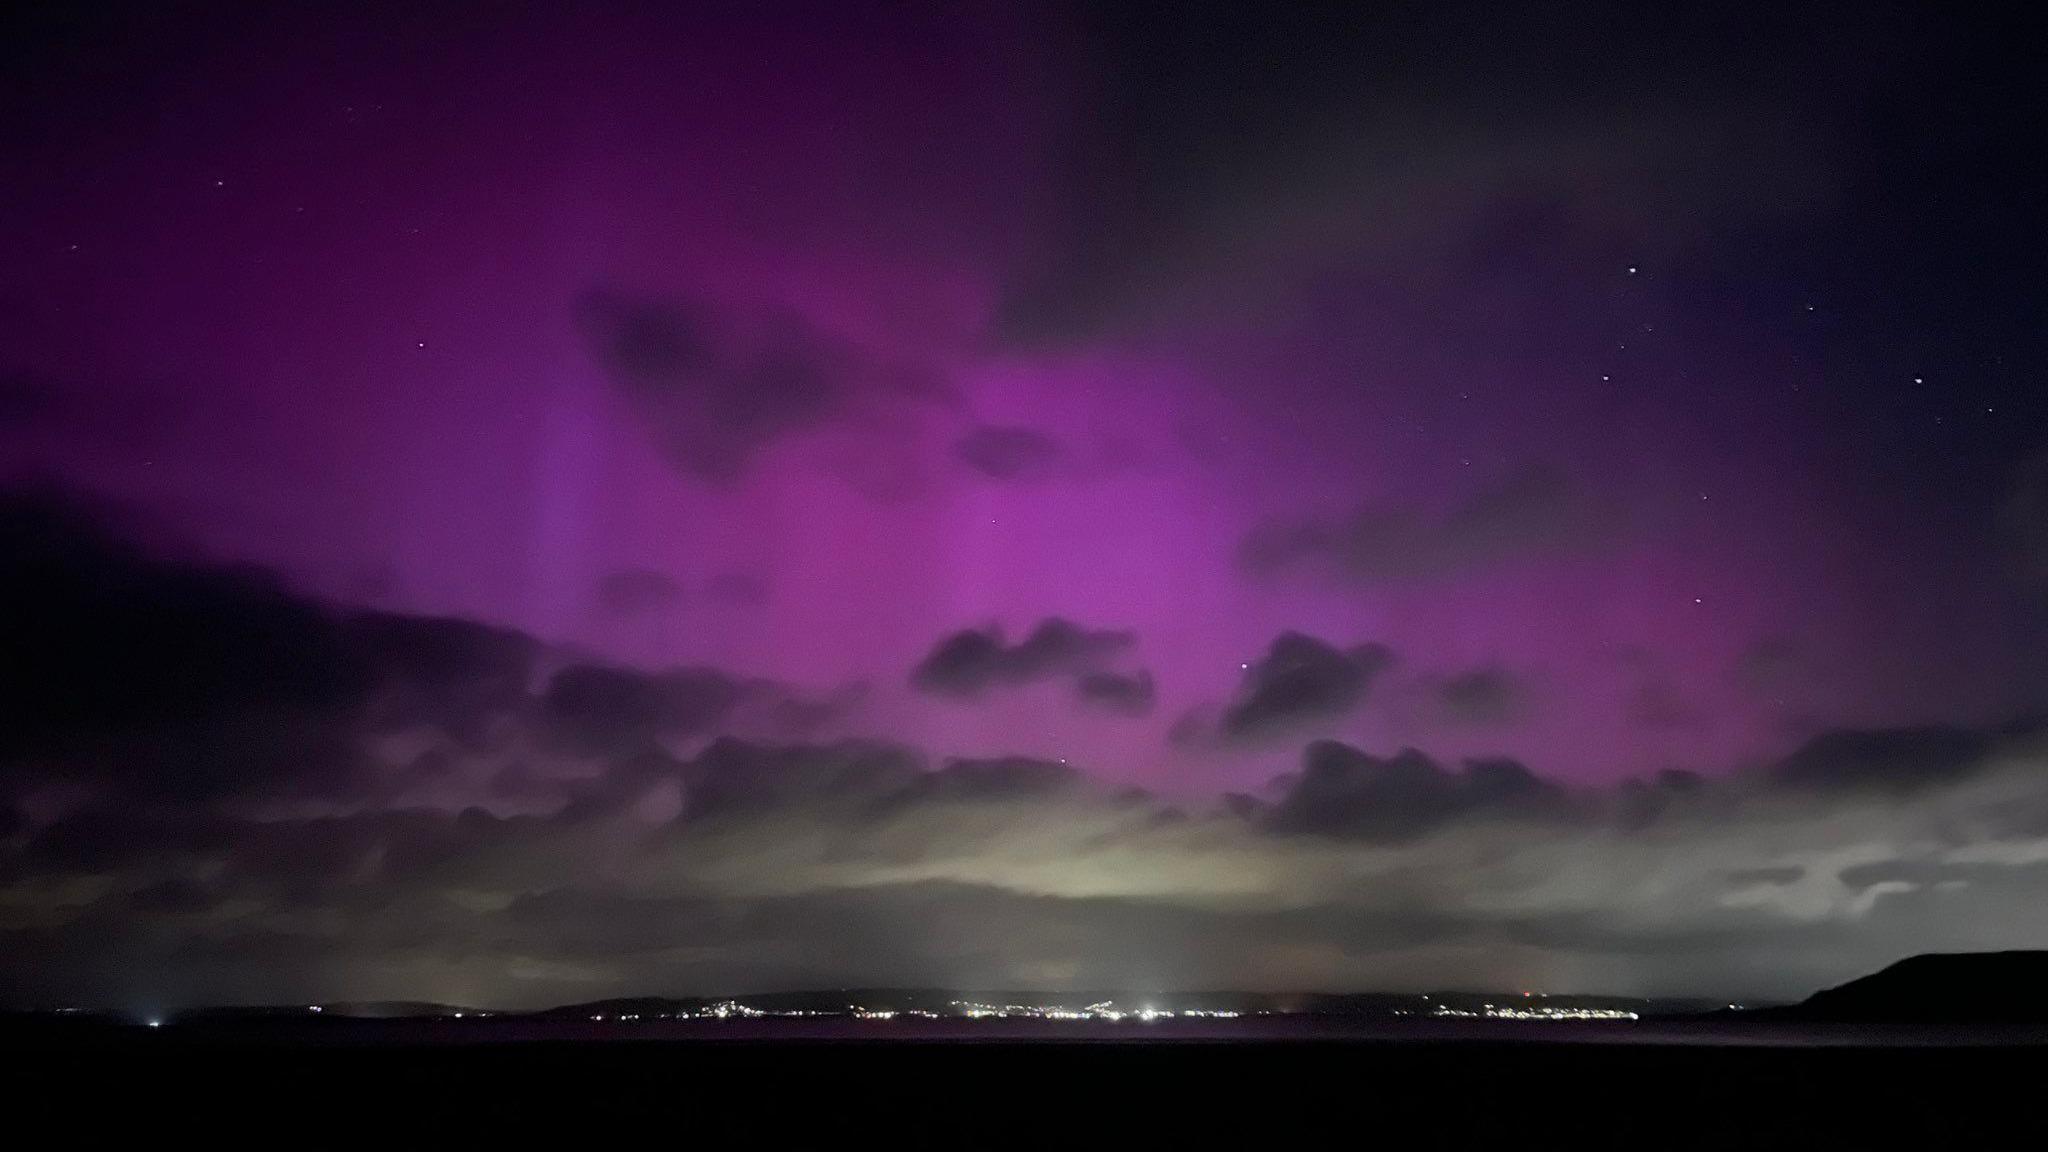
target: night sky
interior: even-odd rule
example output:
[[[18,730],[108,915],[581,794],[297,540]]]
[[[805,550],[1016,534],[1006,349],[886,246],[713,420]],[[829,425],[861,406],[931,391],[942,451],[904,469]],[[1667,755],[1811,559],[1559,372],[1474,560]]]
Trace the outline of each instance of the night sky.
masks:
[[[0,988],[11,1002],[128,1006],[388,997],[521,1007],[603,995],[868,985],[1416,990],[1430,986],[1791,996],[1917,951],[2042,945],[2048,927],[2048,355],[2043,270],[2048,100],[2036,30],[1938,6],[1713,8],[1458,5],[816,4],[303,8],[60,5],[7,15],[0,51],[0,620]]]

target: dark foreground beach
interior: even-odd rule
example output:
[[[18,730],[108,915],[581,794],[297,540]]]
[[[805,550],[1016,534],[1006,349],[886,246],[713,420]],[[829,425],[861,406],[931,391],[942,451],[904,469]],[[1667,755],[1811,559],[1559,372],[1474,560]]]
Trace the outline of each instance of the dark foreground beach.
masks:
[[[906,1031],[702,1035],[619,1040],[503,1033],[485,1042],[449,1041],[445,1033],[397,1022],[387,1030],[148,1028],[10,1026],[1,1033],[14,1115],[76,1139],[197,1136],[212,1144],[323,1145],[367,1140],[454,1141],[551,1134],[583,1141],[651,1138],[706,1147],[1289,1147],[1304,1146],[1497,1147],[1960,1148],[2048,1135],[2040,1086],[2048,1048],[2021,1038],[1766,1030],[1683,1044],[1666,1028],[1633,1043],[1624,1029],[1566,1040],[1447,1030],[1392,1039],[1306,1033],[1230,1039],[1141,1031],[1077,1033],[1069,1040],[988,1032],[977,1041]]]

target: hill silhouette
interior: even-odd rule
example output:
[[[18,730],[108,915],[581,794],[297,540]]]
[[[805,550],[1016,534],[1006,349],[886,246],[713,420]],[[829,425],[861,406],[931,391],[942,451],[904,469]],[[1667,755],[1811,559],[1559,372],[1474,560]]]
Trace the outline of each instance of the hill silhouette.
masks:
[[[1816,993],[1800,1004],[1770,1011],[1770,1016],[1820,1021],[1933,1024],[1995,1024],[2048,1023],[2048,951],[2006,951],[1985,953],[1934,953],[1911,956],[1875,973]]]

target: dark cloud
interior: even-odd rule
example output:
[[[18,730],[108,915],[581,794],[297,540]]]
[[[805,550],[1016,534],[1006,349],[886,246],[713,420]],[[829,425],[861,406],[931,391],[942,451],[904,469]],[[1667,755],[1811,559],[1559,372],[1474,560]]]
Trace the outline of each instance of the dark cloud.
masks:
[[[962,461],[975,471],[991,479],[1020,482],[1044,479],[1063,455],[1059,443],[1047,435],[1031,428],[985,425],[976,427],[961,438],[955,446],[956,453]]]
[[[601,578],[595,592],[596,603],[600,611],[613,616],[634,616],[670,610],[680,605],[685,597],[682,585],[674,578],[662,572],[646,569],[628,569],[606,574]]]
[[[1436,686],[1435,695],[1445,715],[1456,723],[1485,725],[1509,723],[1521,717],[1528,703],[1528,689],[1521,679],[1504,669],[1490,667],[1477,669],[1449,677]]]
[[[994,688],[1018,686],[1053,679],[1075,678],[1096,671],[1136,644],[1130,632],[1087,629],[1056,616],[1041,622],[1022,640],[1011,646],[997,625],[960,631],[940,641],[911,674],[911,684],[923,692],[967,698],[979,697]]]
[[[416,785],[453,770],[457,754],[428,745],[401,764],[370,749],[379,735],[426,734],[464,753],[485,752],[514,737],[577,755],[640,753],[674,740],[703,736],[746,713],[790,731],[809,731],[841,707],[804,699],[769,681],[738,678],[708,667],[647,671],[571,662],[542,675],[543,645],[521,633],[464,619],[343,610],[294,593],[265,572],[165,558],[125,542],[105,529],[102,516],[60,498],[11,494],[0,502],[0,580],[20,612],[0,653],[0,690],[16,718],[0,731],[0,780],[21,787],[59,781],[114,788],[119,794],[193,801],[272,795],[372,796]]]
[[[1344,715],[1361,703],[1376,676],[1392,662],[1392,653],[1383,646],[1371,643],[1342,650],[1320,639],[1297,632],[1286,632],[1275,638],[1264,655],[1246,670],[1236,697],[1223,710],[1218,721],[1218,735],[1227,742],[1266,740],[1297,733],[1305,726]]]
[[[1964,778],[1984,768],[1995,742],[1985,733],[1945,725],[1912,728],[1835,730],[1814,737],[1790,755],[1771,766],[1767,774],[1774,783],[1791,788],[1829,790],[1864,789],[1903,795]]]
[[[1431,577],[1580,545],[1597,536],[1603,527],[1600,514],[1564,474],[1549,468],[1528,468],[1480,490],[1435,517],[1421,513],[1409,505],[1368,506],[1344,521],[1277,519],[1260,525],[1247,535],[1240,549],[1240,560],[1250,572],[1271,575],[1306,570],[1362,581]]]
[[[1077,698],[1089,706],[1122,715],[1137,716],[1150,713],[1156,698],[1156,687],[1152,673],[1146,669],[1130,673],[1102,671],[1085,674],[1076,681],[1075,689]]]
[[[1456,820],[1500,816],[1530,816],[1556,813],[1563,807],[1565,792],[1515,761],[1503,758],[1467,760],[1462,772],[1447,771],[1428,756],[1408,748],[1389,758],[1376,757],[1336,741],[1317,741],[1304,751],[1302,768],[1264,818],[1268,827],[1282,833],[1308,833],[1380,841],[1408,839]]]
[[[526,634],[460,618],[415,616],[381,612],[361,612],[343,618],[350,643],[368,669],[367,678],[377,685],[366,716],[371,729],[391,730],[409,725],[431,725],[450,735],[472,740],[482,740],[493,721],[526,706],[543,647]]]
[[[943,400],[950,390],[932,373],[879,355],[818,328],[790,311],[774,309],[743,312],[694,301],[642,297],[608,290],[592,290],[576,301],[576,319],[602,365],[672,462],[695,478],[722,486],[738,482],[757,453],[786,438],[833,426],[887,419],[891,407]]]
[[[0,571],[17,615],[5,652],[5,691],[22,709],[7,738],[29,747],[62,731],[89,728],[118,732],[164,719],[266,706],[318,705],[355,695],[362,685],[336,619],[291,595],[263,574],[249,570],[163,566],[104,533],[85,509],[54,498],[8,494],[0,507]]]
[[[0,691],[15,718],[0,735],[0,773],[109,775],[167,793],[206,795],[290,776],[306,781],[346,775],[352,765],[335,730],[367,705],[374,682],[371,655],[342,618],[293,596],[261,572],[162,564],[104,534],[87,511],[54,499],[9,495],[0,506],[0,586],[7,588],[17,621],[0,653]]]

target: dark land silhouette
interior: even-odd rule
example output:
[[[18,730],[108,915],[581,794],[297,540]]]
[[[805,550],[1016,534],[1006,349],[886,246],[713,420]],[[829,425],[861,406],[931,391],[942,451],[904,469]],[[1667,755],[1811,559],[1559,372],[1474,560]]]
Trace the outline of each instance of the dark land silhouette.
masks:
[[[308,1005],[188,1011],[153,1028],[111,1013],[29,1013],[0,1018],[16,1123],[54,1123],[82,1137],[145,1133],[163,1124],[205,1124],[219,1142],[327,1142],[398,1137],[465,1140],[568,1132],[584,1139],[660,1130],[673,1137],[773,1147],[851,1147],[879,1138],[892,1147],[1206,1146],[1402,1139],[1408,1146],[1705,1147],[1859,1148],[1960,1146],[2048,1134],[2033,1088],[2048,1041],[2037,995],[2048,953],[1919,956],[1790,1006],[1745,1012],[1682,1012],[1592,1023],[1427,1017],[1385,1023],[1418,995],[1291,996],[1285,1010],[1235,1021],[1172,1019],[1160,1025],[1091,1021],[693,1017],[644,1028],[617,1019],[700,1012],[730,1001],[644,997],[576,1004],[538,1013],[491,1013],[432,1003]],[[945,1003],[957,993],[866,989],[738,998],[760,1011],[825,1011],[848,1000],[877,1006]],[[1461,1004],[1470,994],[1434,994],[1437,1004]],[[1278,1001],[1237,993],[1243,1007]],[[1224,1000],[1216,993],[1158,1000]]]
[[[1773,1019],[1884,1024],[1991,1026],[2048,1024],[2048,951],[2005,951],[1986,953],[1931,953],[1909,957],[1876,973],[1818,992],[1799,1004],[1762,1010],[1759,1015]]]

